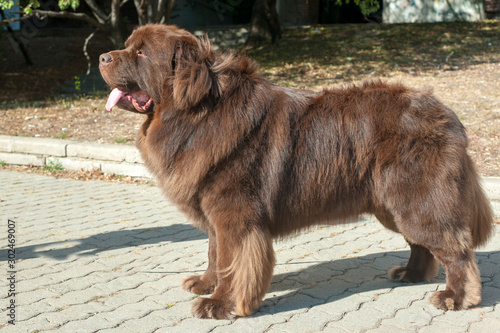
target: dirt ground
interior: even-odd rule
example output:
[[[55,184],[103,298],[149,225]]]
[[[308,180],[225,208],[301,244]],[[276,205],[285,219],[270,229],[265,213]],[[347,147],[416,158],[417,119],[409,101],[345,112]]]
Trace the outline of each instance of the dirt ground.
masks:
[[[81,52],[82,42],[87,35],[83,34],[77,38],[63,38],[48,50],[34,58],[41,60],[37,69],[26,70],[18,54],[13,60],[12,56],[1,64],[0,85],[0,134],[35,137],[45,137],[119,144],[133,144],[138,130],[144,120],[144,116],[116,109],[109,113],[104,108],[107,97],[106,93],[84,97],[62,98],[46,98],[63,80],[86,71],[86,65]],[[500,62],[496,60],[480,64],[475,64],[458,68],[444,66],[438,69],[417,72],[397,70],[383,75],[385,80],[391,82],[401,82],[410,86],[422,89],[432,89],[437,97],[454,110],[466,127],[470,139],[469,152],[476,163],[481,176],[500,176]],[[340,78],[326,86],[334,87],[367,79],[375,78],[373,74]],[[91,56],[95,63],[99,53],[111,47],[107,42],[101,39],[99,46],[91,49]],[[275,79],[273,69],[267,69],[262,72],[272,81]],[[312,89],[322,89],[317,80],[311,80],[311,84],[305,87]],[[0,44],[0,48],[8,49],[11,45],[3,38]],[[321,70],[313,72],[315,77],[329,75]],[[47,43],[47,37],[40,37],[37,43]],[[67,58],[71,54],[82,58]],[[307,72],[301,82],[307,81]],[[44,75],[51,78],[47,81],[43,80]],[[88,177],[74,174],[70,177]],[[51,40],[49,44],[53,45],[55,41]],[[61,46],[65,39],[67,44]],[[29,94],[30,100],[25,99]]]

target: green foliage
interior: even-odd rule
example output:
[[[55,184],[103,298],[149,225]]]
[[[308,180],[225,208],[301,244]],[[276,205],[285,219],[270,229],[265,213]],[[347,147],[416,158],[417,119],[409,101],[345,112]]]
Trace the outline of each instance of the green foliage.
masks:
[[[78,8],[80,4],[80,0],[59,0],[58,3],[60,9],[62,10],[66,10],[71,7],[75,12],[77,8]],[[26,5],[24,8],[24,12],[28,15],[32,13],[33,9],[36,9],[40,7],[40,2],[37,0],[28,0]],[[14,5],[14,1],[12,0],[0,0],[0,7],[2,10],[6,10],[10,9]]]
[[[81,90],[81,81],[79,76],[77,74],[75,77],[74,75],[75,85],[75,89],[80,92]]]
[[[123,144],[131,140],[129,137],[124,137],[126,138],[116,138],[114,141],[116,142],[114,143]]]
[[[64,170],[64,169],[59,161],[55,160],[51,160],[44,166],[44,170],[49,172],[52,173],[57,173],[55,172],[60,171]]]
[[[10,0],[0,0],[0,9],[5,10],[11,9],[14,4],[14,1]]]
[[[40,7],[40,5],[39,1],[35,0],[30,0],[29,2],[24,9],[24,12],[28,15],[32,13],[33,9],[36,9]]]
[[[372,13],[376,12],[380,9],[380,5],[378,1],[379,0],[353,0],[356,5],[361,9],[362,14],[366,16]],[[348,4],[349,4],[351,0],[335,0],[336,5],[342,5],[343,3]]]
[[[69,8],[70,6],[75,12],[76,10],[80,4],[80,1],[78,0],[59,0],[59,2],[58,3],[61,10],[65,10]]]

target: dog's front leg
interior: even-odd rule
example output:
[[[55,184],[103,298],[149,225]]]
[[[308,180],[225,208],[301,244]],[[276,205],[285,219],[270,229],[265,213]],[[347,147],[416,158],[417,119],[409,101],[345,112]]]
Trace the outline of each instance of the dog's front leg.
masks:
[[[209,230],[209,239],[208,262],[208,267],[203,275],[195,275],[187,276],[183,279],[182,283],[182,287],[186,290],[199,295],[211,294],[214,290],[217,284],[218,279],[217,272],[217,242],[216,235],[214,229],[210,227]]]
[[[271,235],[266,225],[256,217],[255,211],[251,211],[251,204],[245,203],[245,208],[231,206],[227,201],[224,205],[221,199],[218,203],[221,210],[215,209],[217,213],[210,219],[216,239],[217,265],[218,282],[214,292],[210,298],[198,298],[193,304],[193,312],[195,316],[203,318],[225,319],[235,316],[246,316],[251,314],[259,305],[268,289],[271,282],[275,259]]]

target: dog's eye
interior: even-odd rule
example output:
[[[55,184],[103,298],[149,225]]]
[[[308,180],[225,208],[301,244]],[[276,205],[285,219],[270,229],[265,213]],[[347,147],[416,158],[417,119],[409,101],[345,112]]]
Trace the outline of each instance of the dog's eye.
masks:
[[[146,55],[141,51],[143,50],[137,50],[136,54],[138,55],[136,56],[146,57]]]

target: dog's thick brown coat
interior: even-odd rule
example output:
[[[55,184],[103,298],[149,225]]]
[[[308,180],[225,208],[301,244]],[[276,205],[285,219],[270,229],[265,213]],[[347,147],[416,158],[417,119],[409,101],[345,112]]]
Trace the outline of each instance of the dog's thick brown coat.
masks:
[[[319,223],[347,222],[364,213],[374,214],[386,228],[402,234],[411,246],[411,257],[406,267],[396,267],[388,271],[392,279],[413,282],[433,280],[440,261],[447,275],[446,290],[435,293],[430,300],[438,307],[445,309],[462,309],[480,303],[480,277],[472,249],[486,242],[492,230],[492,211],[482,190],[473,164],[466,151],[467,135],[457,116],[427,91],[418,91],[401,85],[371,81],[361,85],[316,92],[279,87],[268,82],[257,73],[258,66],[245,56],[215,52],[207,40],[199,40],[183,30],[172,26],[148,25],[137,29],[127,41],[125,49],[102,55],[100,67],[103,77],[110,86],[126,93],[128,100],[136,103],[141,95],[143,109],[123,99],[118,105],[127,110],[144,112],[147,118],[138,136],[137,145],[148,168],[155,175],[162,190],[198,227],[209,233],[209,265],[204,275],[185,277],[183,287],[196,293],[213,295],[195,300],[193,311],[196,316],[206,318],[227,318],[234,313],[239,316],[249,315],[258,307],[270,284],[275,261],[271,238],[282,237]],[[145,94],[153,103],[143,103]]]

